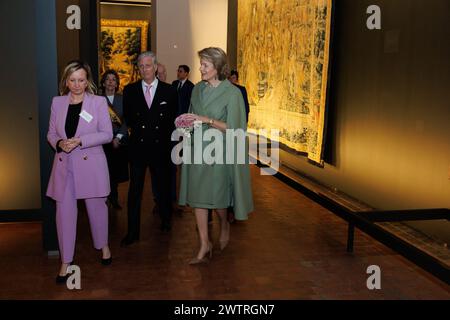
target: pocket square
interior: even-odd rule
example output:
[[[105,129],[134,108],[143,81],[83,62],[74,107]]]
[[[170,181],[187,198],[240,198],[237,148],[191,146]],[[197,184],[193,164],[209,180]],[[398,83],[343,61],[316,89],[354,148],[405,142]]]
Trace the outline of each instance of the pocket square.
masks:
[[[162,101],[160,104],[160,105],[164,105],[168,103],[166,101]]]

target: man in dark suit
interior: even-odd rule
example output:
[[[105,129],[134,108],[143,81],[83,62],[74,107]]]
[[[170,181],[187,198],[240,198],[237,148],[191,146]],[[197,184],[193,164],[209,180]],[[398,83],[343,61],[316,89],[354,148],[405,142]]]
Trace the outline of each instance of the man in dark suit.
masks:
[[[177,90],[178,94],[179,105],[177,113],[177,116],[188,112],[190,104],[191,94],[194,87],[194,84],[188,79],[189,75],[190,69],[187,65],[179,65],[177,72],[177,80],[172,82],[172,86]]]
[[[129,143],[130,175],[130,183],[128,195],[128,233],[122,241],[122,246],[128,246],[140,238],[140,211],[146,170],[149,168],[158,190],[157,202],[161,219],[161,230],[169,231],[171,227],[171,208],[170,189],[171,167],[171,150],[172,146],[171,135],[174,129],[175,112],[178,105],[177,93],[170,85],[158,80],[155,76],[157,66],[156,55],[152,52],[143,52],[138,58],[139,71],[142,79],[125,87],[123,94],[124,117],[127,125],[130,130]]]

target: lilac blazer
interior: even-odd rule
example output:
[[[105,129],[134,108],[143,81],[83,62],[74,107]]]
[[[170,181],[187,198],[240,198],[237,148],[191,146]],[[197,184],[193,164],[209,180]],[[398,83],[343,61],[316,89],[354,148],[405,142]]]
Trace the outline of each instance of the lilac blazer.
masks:
[[[46,195],[57,201],[63,201],[69,162],[69,157],[72,161],[72,169],[75,187],[75,198],[80,199],[106,197],[110,192],[109,176],[107,162],[102,145],[111,142],[113,137],[112,126],[105,97],[97,96],[86,93],[82,105],[81,111],[85,111],[94,117],[89,123],[80,116],[79,122],[75,136],[80,138],[82,143],[68,154],[64,152],[56,153],[55,156]],[[65,131],[65,123],[70,101],[69,95],[54,97],[51,106],[51,113],[47,138],[52,147],[56,149],[56,143],[61,139],[67,139]]]

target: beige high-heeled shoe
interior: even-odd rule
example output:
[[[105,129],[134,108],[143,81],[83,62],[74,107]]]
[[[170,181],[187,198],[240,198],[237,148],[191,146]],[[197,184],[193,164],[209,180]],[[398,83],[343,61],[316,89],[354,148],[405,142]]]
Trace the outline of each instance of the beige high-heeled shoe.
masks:
[[[209,261],[207,257],[207,256],[209,252],[209,259],[213,258],[212,257],[213,249],[212,243],[210,241],[208,244],[208,252],[207,250],[202,258],[195,257],[190,260],[188,264],[191,265],[199,264],[201,263],[205,263]]]

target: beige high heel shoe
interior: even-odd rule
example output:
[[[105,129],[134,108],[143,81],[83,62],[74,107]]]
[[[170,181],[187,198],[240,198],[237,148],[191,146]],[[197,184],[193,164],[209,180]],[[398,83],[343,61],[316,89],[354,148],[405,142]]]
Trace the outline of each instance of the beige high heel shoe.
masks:
[[[188,264],[190,265],[194,265],[202,263],[205,263],[209,261],[207,257],[207,256],[209,252],[209,259],[213,258],[212,257],[213,251],[213,247],[211,242],[209,242],[208,245],[208,252],[207,250],[202,258],[195,257],[190,260]]]

